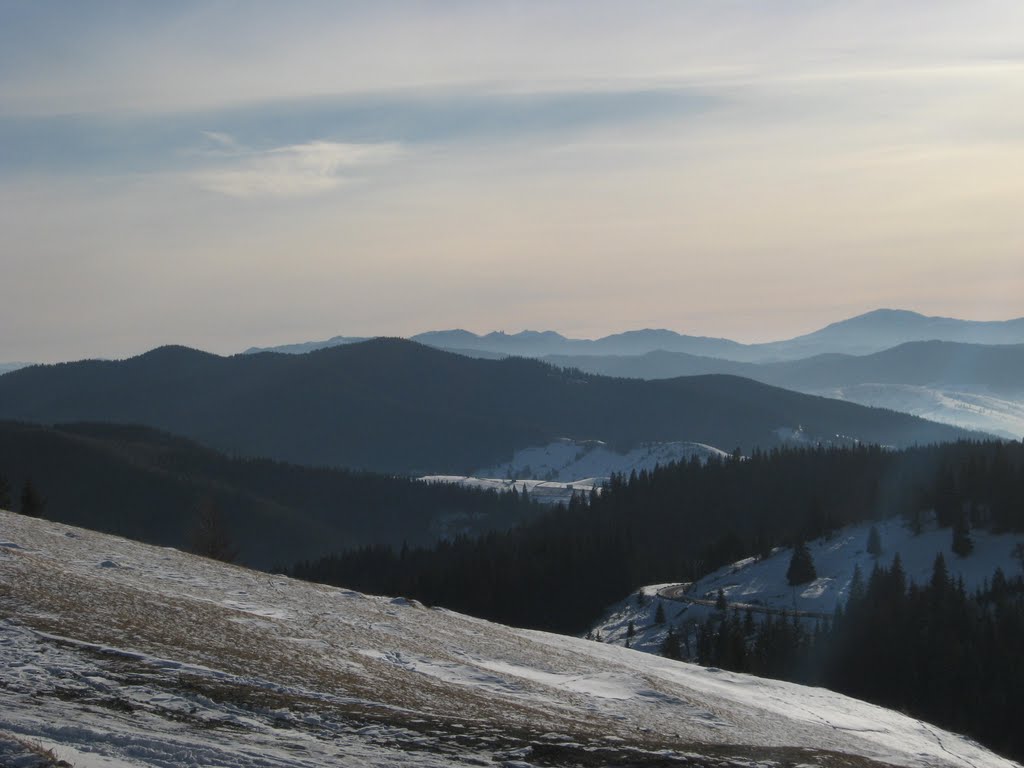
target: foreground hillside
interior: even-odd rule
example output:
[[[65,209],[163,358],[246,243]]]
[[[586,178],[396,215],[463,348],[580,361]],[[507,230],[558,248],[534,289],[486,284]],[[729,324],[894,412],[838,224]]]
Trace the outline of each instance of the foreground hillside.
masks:
[[[409,474],[469,475],[477,468],[509,461],[516,450],[564,438],[603,440],[619,450],[643,443],[688,440],[731,449],[773,446],[799,425],[816,440],[851,439],[896,446],[954,440],[968,433],[901,414],[805,395],[730,376],[708,376],[659,381],[613,379],[557,369],[531,359],[479,360],[448,353],[406,341],[382,339],[295,355],[263,353],[226,358],[172,346],[119,362],[92,361],[26,368],[0,377],[0,417],[47,423],[82,420],[137,423],[170,431],[234,454],[269,457],[302,464],[343,466]]]
[[[297,582],[96,533],[0,512],[0,677],[5,705],[0,709],[0,743],[8,753],[17,740],[50,749],[74,765],[219,765],[232,767],[354,765],[690,765],[861,766],[874,765],[1001,767],[1014,765],[965,740],[905,716],[824,691],[701,668],[588,641],[514,629],[415,604]]]

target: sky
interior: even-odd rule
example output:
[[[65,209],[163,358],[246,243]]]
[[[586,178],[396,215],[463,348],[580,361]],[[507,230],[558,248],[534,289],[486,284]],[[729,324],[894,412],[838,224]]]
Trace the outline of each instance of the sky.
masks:
[[[260,2],[253,0],[160,3],[0,0],[0,361],[48,361],[133,355],[169,342],[220,352],[345,335],[409,335],[430,329],[547,330],[591,338],[628,329],[654,327],[750,342],[787,338],[881,306],[987,321],[1024,316],[1024,2],[1006,1],[690,0],[683,2]]]

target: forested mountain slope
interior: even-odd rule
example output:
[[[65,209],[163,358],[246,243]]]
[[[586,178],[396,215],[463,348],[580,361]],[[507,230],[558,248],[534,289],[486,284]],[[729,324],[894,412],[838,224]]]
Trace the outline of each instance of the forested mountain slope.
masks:
[[[201,508],[216,510],[224,529],[241,562],[265,568],[344,549],[369,544],[427,544],[442,536],[509,528],[534,513],[534,507],[513,496],[479,492],[442,484],[430,485],[407,479],[334,469],[301,467],[268,460],[231,458],[190,441],[142,427],[122,425],[78,424],[49,427],[0,421],[0,476],[6,477],[10,492],[6,505],[20,508],[24,483],[29,480],[44,501],[43,514],[50,519],[115,533],[144,541],[187,549],[195,544]]]
[[[901,414],[805,395],[730,376],[707,376],[658,381],[614,379],[558,369],[537,361],[524,359],[488,360],[472,359],[401,340],[381,339],[295,355],[268,353],[222,357],[179,347],[165,347],[125,361],[89,361],[27,368],[0,377],[0,417],[48,423],[82,420],[143,424],[183,435],[232,454],[275,458],[303,464],[341,466],[414,474],[470,474],[475,468],[509,460],[515,450],[564,437],[602,440],[621,450],[646,441],[692,440],[725,449],[773,446],[800,425],[810,439],[863,441],[897,446],[957,439],[966,432]]]

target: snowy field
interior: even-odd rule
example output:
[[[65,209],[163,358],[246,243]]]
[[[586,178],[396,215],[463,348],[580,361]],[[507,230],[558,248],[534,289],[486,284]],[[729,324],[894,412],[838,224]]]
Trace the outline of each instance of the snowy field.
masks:
[[[824,691],[696,667],[610,645],[506,627],[398,599],[373,597],[230,566],[177,552],[0,511],[0,756],[18,749],[13,739],[38,745],[79,768],[142,766],[222,766],[233,768],[276,766],[608,765],[863,766],[874,765],[998,767],[1014,765],[965,740],[899,714]]]
[[[610,477],[614,473],[629,473],[633,470],[652,469],[657,465],[664,465],[674,461],[688,461],[693,455],[703,460],[712,455],[727,456],[722,450],[699,443],[679,442],[645,443],[625,453],[617,453],[602,441],[580,441],[564,438],[542,446],[537,446],[516,451],[511,461],[477,470],[474,476],[490,478],[528,478],[566,483],[582,482],[580,478],[597,479]]]
[[[960,558],[951,551],[951,529],[938,529],[931,523],[916,537],[900,518],[875,523],[884,549],[877,559],[865,550],[871,523],[843,528],[830,538],[808,542],[818,576],[813,582],[796,587],[789,587],[786,577],[792,551],[786,548],[777,549],[771,557],[761,560],[749,558],[717,570],[686,588],[684,597],[714,602],[720,589],[731,606],[764,608],[831,615],[838,602],[846,602],[855,567],[859,565],[866,583],[876,562],[886,567],[890,565],[895,554],[899,553],[908,580],[924,585],[930,580],[936,555],[942,553],[952,578],[962,578],[969,592],[981,586],[999,566],[1009,577],[1020,572],[1022,563],[1011,554],[1024,537],[1018,534],[996,535],[980,530],[970,532],[975,548],[968,558]],[[613,607],[594,629],[605,641],[624,645],[629,621],[639,633],[631,644],[636,649],[657,652],[667,632],[667,625],[654,625],[654,614],[660,601],[668,621],[677,625],[703,621],[715,610],[713,606],[672,600],[657,600],[656,594],[674,594],[673,585],[650,585],[642,591],[651,598],[640,605],[633,595]]]

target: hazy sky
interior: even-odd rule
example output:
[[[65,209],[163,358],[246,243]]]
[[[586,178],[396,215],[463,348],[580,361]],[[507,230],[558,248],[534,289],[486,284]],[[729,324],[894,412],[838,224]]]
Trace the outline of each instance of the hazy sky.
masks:
[[[132,354],[169,342],[221,352],[336,335],[408,334],[435,328],[550,329],[587,337],[650,326],[751,341],[791,336],[883,305],[982,320],[1024,316],[1024,2],[975,0],[684,2],[255,2],[251,0],[165,3],[5,1],[0,14],[0,360],[39,361]]]

